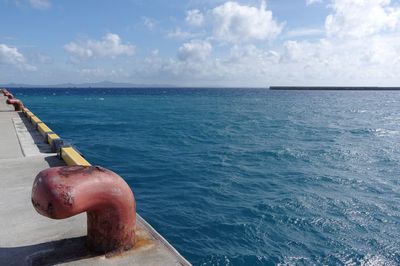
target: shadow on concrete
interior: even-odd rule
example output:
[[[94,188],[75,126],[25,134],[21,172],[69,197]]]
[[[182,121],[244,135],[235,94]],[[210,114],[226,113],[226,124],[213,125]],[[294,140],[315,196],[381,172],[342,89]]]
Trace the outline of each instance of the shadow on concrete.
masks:
[[[46,142],[44,138],[40,133],[33,125],[28,119],[22,112],[18,112],[18,114],[22,121],[28,132],[31,136],[34,142],[34,143],[38,148],[41,153],[51,153],[51,149],[50,145]]]
[[[78,238],[73,238],[27,246],[17,247],[0,247],[0,265],[52,265],[75,261],[77,260],[94,257],[97,255],[87,250],[85,243],[86,237],[76,237]]]
[[[59,159],[56,155],[52,156],[48,156],[43,159],[48,163],[49,167],[55,167],[62,166],[66,166],[65,162],[64,161]]]

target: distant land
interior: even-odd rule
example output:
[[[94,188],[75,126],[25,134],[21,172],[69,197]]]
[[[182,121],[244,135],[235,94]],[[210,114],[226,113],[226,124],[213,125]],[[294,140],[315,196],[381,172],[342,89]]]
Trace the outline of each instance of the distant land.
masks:
[[[100,81],[102,82],[88,83],[81,83],[77,84],[73,83],[58,84],[52,85],[43,85],[21,84],[13,83],[5,84],[0,84],[0,87],[11,88],[169,88],[178,87],[173,85],[163,84],[141,84],[123,83],[119,83],[107,81]]]
[[[362,90],[369,91],[390,90],[400,90],[400,87],[386,87],[358,86],[307,86],[270,86],[269,89],[272,90],[328,90],[349,91],[353,90],[358,91],[364,91]]]
[[[229,86],[231,87],[225,86],[190,86],[181,85],[163,84],[143,84],[127,83],[123,83],[107,81],[100,81],[102,82],[84,83],[70,83],[47,85],[39,84],[33,85],[35,84],[12,83],[4,84],[0,84],[0,88],[61,88],[78,88],[86,89],[91,88],[129,88],[133,89],[138,88],[146,89],[147,88],[152,89],[150,88],[174,89],[187,89],[192,88],[197,89],[218,88],[222,89],[226,88],[247,89],[268,89],[268,87],[255,87]]]
[[[255,87],[251,86],[247,87],[237,86],[218,86],[220,85],[212,86],[187,86],[183,85],[161,84],[143,84],[127,83],[123,83],[107,81],[100,81],[102,82],[84,83],[69,83],[48,85],[38,84],[39,85],[16,83],[0,84],[0,88],[61,88],[83,88],[81,89],[88,88],[129,88],[133,89],[138,88],[149,88],[149,89],[153,88],[158,89],[156,88],[175,89],[187,89],[192,88],[197,89],[218,88],[225,89],[223,88],[249,89],[247,88],[254,89],[268,89],[268,87]]]

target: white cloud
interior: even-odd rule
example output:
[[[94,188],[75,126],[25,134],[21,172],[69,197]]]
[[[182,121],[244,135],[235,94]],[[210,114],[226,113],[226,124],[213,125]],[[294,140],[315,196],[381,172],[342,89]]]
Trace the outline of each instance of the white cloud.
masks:
[[[267,69],[271,69],[271,67],[278,64],[281,58],[280,54],[276,51],[272,50],[266,50],[260,49],[253,45],[249,45],[241,46],[236,45],[231,48],[230,53],[227,58],[223,60],[224,64],[224,68],[233,74],[239,76],[243,78],[247,75],[254,77],[258,76],[257,80],[263,75],[268,73]],[[239,73],[242,71],[244,73]]]
[[[293,29],[287,32],[286,35],[289,37],[303,37],[318,36],[325,35],[325,30],[322,28],[295,28],[297,29]]]
[[[204,17],[200,10],[196,9],[192,9],[194,10],[189,10],[186,15],[186,22],[190,24],[190,25],[197,26],[202,26],[204,22]]]
[[[331,6],[333,13],[327,16],[325,24],[328,36],[339,37],[347,37],[360,38],[384,32],[390,32],[398,29],[400,22],[400,9],[392,5],[390,0],[358,0],[354,1],[344,0],[333,0]]]
[[[87,81],[98,81],[98,79],[102,79],[113,80],[117,81],[122,78],[129,76],[123,68],[114,69],[94,68],[85,68],[78,70],[79,74]]]
[[[212,49],[212,45],[209,42],[197,40],[193,40],[191,41],[183,44],[178,50],[178,57],[181,61],[185,61],[194,60],[203,61],[207,59],[211,53]]]
[[[142,20],[145,27],[151,31],[152,29],[153,31],[156,26],[157,24],[157,21],[154,19],[147,17],[143,17]]]
[[[121,72],[115,72],[115,80],[123,79],[143,83],[153,83],[195,86],[257,86],[280,85],[395,85],[399,83],[400,59],[398,52],[400,48],[400,36],[382,37],[378,36],[371,38],[368,43],[362,40],[323,39],[316,41],[287,41],[281,46],[271,49],[264,49],[252,44],[240,44],[234,45],[229,49],[212,53],[212,47],[203,41],[193,41],[183,44],[177,53],[177,58],[164,58],[156,53],[150,54],[143,60],[137,60],[128,67],[130,70],[124,68],[126,75]],[[81,73],[96,80],[112,79],[110,70],[106,71],[93,69],[93,70],[86,69]]]
[[[283,26],[274,20],[271,11],[267,10],[266,2],[262,1],[260,8],[244,5],[229,1],[219,6],[214,8],[211,12],[213,19],[214,36],[221,40],[235,43],[239,42],[255,40],[269,40],[274,38],[281,33]]]
[[[30,5],[34,8],[37,9],[47,9],[51,7],[51,1],[49,0],[29,0]]]
[[[4,44],[0,44],[0,65],[10,65],[22,70],[34,71],[38,69],[37,68],[28,64],[26,61],[26,59],[23,54],[20,53],[16,47],[11,47]]]
[[[311,5],[319,3],[322,3],[324,1],[322,0],[306,0],[306,5]]]
[[[277,71],[276,67],[280,59],[280,54],[272,50],[265,51],[253,45],[234,45],[231,49],[226,51],[227,53],[220,57],[212,56],[207,57],[207,60],[197,60],[194,56],[184,61],[171,59],[164,59],[157,57],[148,58],[142,65],[143,69],[137,70],[135,79],[142,77],[144,75],[148,78],[153,79],[156,77],[164,83],[191,86],[255,86],[266,85],[272,73]]]
[[[100,41],[96,40],[88,40],[84,42],[71,42],[65,45],[64,47],[67,52],[71,54],[73,60],[87,59],[92,58],[113,58],[124,55],[130,56],[135,53],[135,46],[130,44],[122,44],[121,38],[117,34],[107,33]]]
[[[50,56],[46,54],[40,52],[34,51],[31,50],[26,56],[27,60],[36,64],[45,64],[45,65],[54,63],[54,59]]]
[[[400,71],[400,35],[393,35],[391,36],[374,36],[369,38],[368,42],[362,39],[352,39],[348,40],[338,39],[322,39],[318,42],[300,41],[287,41],[284,45],[285,49],[283,55],[280,67],[284,67],[286,72],[291,72],[293,79],[304,83],[308,82],[310,83],[348,85],[395,85],[399,81],[396,73]]]
[[[186,39],[193,38],[197,36],[197,34],[188,31],[184,31],[180,28],[175,28],[177,29],[168,32],[167,34],[167,38],[174,39]]]
[[[281,60],[274,68],[282,69],[282,73],[286,73],[285,83],[296,84],[300,83],[304,84],[361,85],[396,85],[400,81],[397,74],[400,70],[400,32],[398,31],[400,19],[399,12],[400,8],[389,0],[331,0],[330,8],[332,12],[326,18],[324,35],[317,41],[304,40],[306,41],[292,40],[286,41],[283,45]],[[299,32],[288,32],[288,37],[299,37]]]

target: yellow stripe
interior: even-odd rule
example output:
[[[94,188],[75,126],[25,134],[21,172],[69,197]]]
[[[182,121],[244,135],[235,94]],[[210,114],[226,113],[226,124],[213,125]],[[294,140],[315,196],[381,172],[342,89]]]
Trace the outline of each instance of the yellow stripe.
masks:
[[[48,134],[48,138],[47,140],[50,145],[52,144],[54,140],[59,139],[61,138],[56,134],[54,133],[52,134]]]
[[[34,116],[34,114],[32,112],[28,111],[27,113],[26,111],[26,116],[29,118]]]
[[[69,166],[79,165],[84,166],[90,166],[91,164],[82,157],[76,150],[71,147],[63,147],[65,148],[61,148],[61,157],[66,163]]]
[[[74,148],[70,147],[65,147],[60,149],[61,157],[65,162],[68,166],[80,165],[83,166],[90,166],[91,164],[80,155]],[[23,111],[26,115],[31,121],[33,125],[38,125],[38,131],[45,137],[47,132],[52,132],[50,128],[45,124],[42,121],[26,108],[24,108]],[[47,135],[48,138],[47,141],[50,145],[54,142],[53,141],[60,138],[57,134],[53,133]]]
[[[34,126],[35,126],[39,123],[42,122],[38,117],[34,116],[32,118],[31,116],[31,121]]]
[[[45,137],[47,132],[51,132],[52,131],[46,124],[42,123],[41,123],[38,125],[38,129],[40,133],[41,133],[43,137]]]

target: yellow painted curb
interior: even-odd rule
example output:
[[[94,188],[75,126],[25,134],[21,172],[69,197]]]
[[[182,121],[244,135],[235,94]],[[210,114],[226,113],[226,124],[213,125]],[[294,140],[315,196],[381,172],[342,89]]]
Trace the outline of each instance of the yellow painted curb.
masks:
[[[56,134],[44,123],[27,108],[23,108],[23,112],[35,127],[36,125],[38,130],[45,138],[47,134],[47,138],[46,140],[51,146],[55,140],[60,139],[60,137]],[[78,165],[83,166],[91,166],[91,164],[85,159],[73,148],[68,146],[69,147],[61,147],[60,156],[68,166],[74,166]]]
[[[90,166],[91,164],[82,157],[74,148],[70,147],[63,147],[60,152],[61,158],[65,161],[68,166],[74,166],[78,165],[83,166]]]
[[[36,116],[32,116],[31,119],[32,124],[35,126],[37,126],[37,124],[43,122]]]
[[[38,130],[41,134],[44,138],[45,137],[47,132],[51,132],[52,131],[46,124],[42,122],[43,123],[39,123],[37,129],[38,127]]]
[[[25,115],[28,114],[26,113],[31,111],[29,109],[24,107],[23,110],[22,110]]]
[[[47,142],[51,145],[52,145],[53,141],[57,139],[61,139],[60,138],[57,134],[53,133],[52,134],[48,134],[47,138]]]
[[[29,119],[29,121],[31,117],[35,116],[32,112],[28,111],[27,113],[26,111],[26,115]]]

